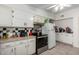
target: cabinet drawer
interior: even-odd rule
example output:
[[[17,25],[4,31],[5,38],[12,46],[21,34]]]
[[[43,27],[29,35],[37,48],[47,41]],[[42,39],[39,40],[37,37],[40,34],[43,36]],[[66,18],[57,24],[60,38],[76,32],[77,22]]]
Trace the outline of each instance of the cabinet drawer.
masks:
[[[8,42],[10,43],[5,43],[0,45],[2,47],[0,48],[5,48],[14,47],[15,45],[15,43],[13,42]]]
[[[23,40],[15,42],[16,45],[24,44],[28,45],[28,41],[26,40]]]

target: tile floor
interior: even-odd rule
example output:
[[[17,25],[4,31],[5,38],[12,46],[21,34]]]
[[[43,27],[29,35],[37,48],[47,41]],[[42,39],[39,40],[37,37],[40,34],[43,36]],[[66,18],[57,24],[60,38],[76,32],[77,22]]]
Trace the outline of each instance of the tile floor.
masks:
[[[50,50],[48,50],[40,54],[41,55],[79,55],[79,48],[76,48],[70,45],[65,44],[58,42],[57,43],[56,47]]]

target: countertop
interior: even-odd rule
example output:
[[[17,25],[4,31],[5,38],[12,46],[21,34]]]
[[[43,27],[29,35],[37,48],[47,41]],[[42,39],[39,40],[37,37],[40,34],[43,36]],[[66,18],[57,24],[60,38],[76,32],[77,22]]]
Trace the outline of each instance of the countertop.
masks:
[[[4,39],[0,39],[0,44],[5,43],[12,42],[16,41],[25,40],[36,38],[35,36],[30,36],[26,37],[22,37],[12,38]]]
[[[61,32],[55,32],[58,33],[64,33],[69,34],[73,34],[73,33]]]

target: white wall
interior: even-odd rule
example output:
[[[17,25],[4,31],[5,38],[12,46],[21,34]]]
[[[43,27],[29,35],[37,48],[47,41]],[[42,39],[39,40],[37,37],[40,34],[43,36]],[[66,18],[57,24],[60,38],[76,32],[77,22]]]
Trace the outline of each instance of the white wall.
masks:
[[[32,7],[28,5],[20,4],[8,4],[5,6],[8,6],[14,8],[18,8],[19,10],[26,11],[28,13],[30,13],[35,16],[36,15],[45,16],[46,17],[53,18],[54,20],[54,16],[53,13],[50,12],[45,10]]]
[[[78,8],[72,9],[65,11],[62,12],[55,15],[55,18],[56,20],[65,18],[78,16],[79,14],[79,6]],[[61,17],[61,15],[64,15],[64,17]]]
[[[73,33],[74,31],[73,35],[74,39],[73,42],[73,46],[78,47],[79,47],[79,7],[71,10],[69,10],[56,14],[55,16],[55,20],[63,19],[64,18],[73,17]],[[64,17],[61,17],[61,15],[64,15]]]

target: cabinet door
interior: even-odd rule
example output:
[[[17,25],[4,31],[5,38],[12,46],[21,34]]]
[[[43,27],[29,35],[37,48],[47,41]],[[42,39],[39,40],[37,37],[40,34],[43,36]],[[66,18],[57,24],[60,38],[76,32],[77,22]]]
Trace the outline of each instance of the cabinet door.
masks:
[[[35,42],[36,44],[35,39],[30,39],[29,42],[28,53],[28,54],[32,54],[35,53],[36,46]]]
[[[56,38],[57,42],[59,39],[59,35],[60,34],[56,33]]]
[[[58,33],[58,41],[62,41],[62,33]]]
[[[12,16],[11,9],[9,7],[2,5],[0,5],[0,26],[11,26],[12,24]]]
[[[28,19],[28,21],[23,24],[26,24],[26,27],[33,27],[33,21]]]
[[[13,22],[13,26],[24,27],[33,27],[33,22],[32,17],[33,19],[33,14],[32,13],[28,13],[28,12],[16,9],[14,9],[14,11],[13,16],[14,14]]]
[[[73,42],[73,38],[72,34],[70,34],[66,33],[65,38],[65,42],[69,44],[72,44]]]
[[[14,49],[15,48],[4,48],[6,49],[1,49],[0,51],[2,52],[0,54],[3,55],[14,55],[15,54]]]
[[[25,14],[25,17],[24,21],[25,19],[24,23],[26,23],[26,27],[33,27],[33,13],[28,12]]]
[[[65,33],[57,33],[57,40],[61,42],[64,42],[65,35],[63,34]]]
[[[12,16],[13,14],[13,26],[22,27],[24,27],[24,22],[25,16],[23,12],[17,9],[14,9],[13,12]]]
[[[25,14],[26,12],[22,10],[16,9],[14,9],[13,12],[14,17],[17,18],[21,19],[25,19],[26,14],[25,16]]]
[[[27,55],[28,53],[28,45],[27,47],[24,43],[23,45],[20,45],[16,46],[16,50],[15,48],[16,52],[16,55]]]
[[[13,26],[22,27],[24,27],[24,20],[23,19],[15,18],[13,20]]]

